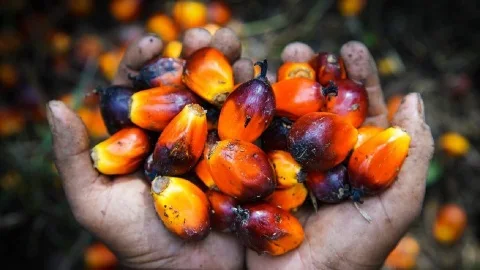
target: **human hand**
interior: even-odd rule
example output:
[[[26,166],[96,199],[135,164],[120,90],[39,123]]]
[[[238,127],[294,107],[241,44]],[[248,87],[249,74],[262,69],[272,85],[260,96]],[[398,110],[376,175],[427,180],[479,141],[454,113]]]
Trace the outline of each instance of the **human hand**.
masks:
[[[251,250],[247,251],[246,258],[248,269],[377,269],[381,267],[385,259],[421,211],[425,190],[427,168],[434,149],[432,136],[429,128],[424,119],[423,101],[418,93],[409,93],[403,100],[391,124],[402,127],[411,137],[409,153],[398,175],[396,182],[388,189],[379,195],[365,198],[361,208],[372,217],[373,221],[369,223],[362,217],[352,203],[347,201],[340,204],[330,205],[322,205],[316,213],[303,209],[297,214],[305,230],[305,239],[300,247],[280,257],[260,256]],[[369,98],[369,115],[364,123],[387,128],[387,111],[375,63],[368,49],[362,43],[351,41],[342,46],[341,55],[344,59],[349,78],[365,84]],[[301,61],[314,51],[304,45],[292,44],[284,50],[282,57],[285,61]]]

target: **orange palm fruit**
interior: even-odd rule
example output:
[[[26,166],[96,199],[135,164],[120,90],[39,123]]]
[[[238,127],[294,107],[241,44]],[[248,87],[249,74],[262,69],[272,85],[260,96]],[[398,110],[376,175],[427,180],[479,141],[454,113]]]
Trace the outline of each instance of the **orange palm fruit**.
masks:
[[[21,111],[14,108],[6,108],[0,108],[0,137],[7,137],[21,132],[25,129],[26,125],[26,121],[25,117]]]
[[[117,20],[123,22],[129,22],[137,18],[140,12],[141,6],[141,0],[112,0],[110,3],[110,11],[113,17]]]
[[[187,29],[196,27],[200,27],[206,24],[207,20],[207,9],[204,3],[195,1],[176,1],[173,7],[173,17],[177,24],[183,29]]]
[[[208,155],[207,162],[210,171],[215,183],[220,191],[241,201],[249,201],[258,200],[268,196],[274,191],[276,185],[275,174],[273,168],[268,159],[268,156],[258,147],[254,144],[238,140],[223,140],[218,142],[213,146]]]
[[[164,42],[168,42],[175,41],[179,35],[179,31],[173,20],[168,16],[164,14],[155,14],[149,18],[146,23],[146,27],[147,31],[157,34]]]
[[[226,98],[233,90],[234,83],[233,76],[233,70],[227,58],[217,49],[210,47],[205,47],[193,53],[187,60],[183,77],[183,82],[194,92],[208,102],[218,107],[222,106]]]
[[[308,188],[313,194],[318,201],[325,203],[336,203],[340,202],[344,200],[349,197],[348,176],[347,170],[344,165],[340,164],[326,171],[322,172],[312,172],[308,173],[306,182],[305,183]]]
[[[230,21],[231,17],[231,11],[227,4],[223,1],[212,1],[208,3],[207,8],[207,17],[208,21],[219,25],[225,25]]]
[[[218,30],[221,28],[219,25],[211,23],[208,24],[202,27],[205,29],[213,36],[216,32]]]
[[[262,69],[260,76],[242,84],[233,92],[228,96],[221,110],[218,122],[218,129],[219,135],[222,140],[227,139],[237,139],[249,142],[252,142],[259,138],[273,119],[275,112],[275,98],[272,87],[266,77],[268,65],[266,60],[255,63],[260,65]]]
[[[360,146],[371,138],[379,133],[385,129],[379,127],[373,126],[365,126],[357,129],[358,133],[358,138],[356,143],[354,147],[354,149],[358,148]]]
[[[88,246],[84,252],[84,262],[87,269],[114,269],[118,264],[118,259],[106,245],[100,242],[95,242]]]
[[[142,67],[139,72],[137,76],[130,76],[129,74],[129,79],[133,81],[134,86],[138,89],[147,89],[164,85],[182,85],[182,75],[184,70],[185,60],[177,58],[158,58],[151,61]]]
[[[417,258],[420,252],[420,246],[418,242],[412,235],[407,235],[402,238],[394,249],[390,253],[385,261],[384,265],[389,269],[415,269]]]
[[[264,200],[272,205],[283,209],[289,211],[296,211],[296,209],[302,205],[306,198],[308,194],[308,190],[303,183],[298,183],[289,188],[283,189],[277,189],[269,196]]]
[[[117,71],[119,65],[124,53],[124,49],[118,49],[110,51],[101,54],[98,59],[99,68],[106,79],[111,80],[112,80]]]
[[[387,105],[388,113],[388,121],[391,122],[400,105],[403,98],[403,96],[401,95],[394,95],[388,99]]]
[[[225,232],[229,232],[234,230],[234,222],[236,216],[234,210],[238,205],[237,200],[229,196],[217,191],[209,190],[206,194],[211,206],[211,213],[210,217],[212,228],[218,231]]]
[[[125,174],[132,173],[141,166],[143,161],[148,155],[150,148],[150,144],[148,136],[142,129],[134,127],[129,127],[120,130],[107,139],[101,142],[94,147],[91,152],[91,157],[94,162],[94,167],[103,174],[110,175]]]
[[[343,58],[332,53],[324,52],[320,52],[309,62],[314,68],[316,72],[317,80],[322,86],[327,86],[331,81],[335,81],[341,79],[346,79],[347,75],[344,63]]]
[[[303,116],[294,122],[288,136],[288,150],[298,163],[299,162],[306,171],[325,171],[341,163],[347,156],[357,141],[358,132],[353,126],[345,121],[339,116],[335,114],[326,112],[313,112]]]
[[[287,138],[289,131],[290,133],[291,126],[293,122],[287,118],[283,117],[275,117],[271,123],[268,128],[264,131],[261,137],[262,147],[265,151],[280,150],[288,151],[287,142]]]
[[[204,183],[207,188],[212,189],[217,189],[213,178],[210,173],[207,162],[208,154],[210,150],[216,143],[219,139],[217,131],[213,129],[208,131],[207,139],[204,148],[203,154],[199,161],[195,167],[195,172],[198,178]],[[207,123],[208,121],[208,112],[207,114]]]
[[[272,84],[272,87],[275,95],[276,109],[276,114],[294,120],[308,113],[320,111],[323,107],[325,100],[324,96],[336,94],[337,88],[334,86],[329,86],[324,88],[318,83],[309,79],[303,78],[294,78],[292,79],[285,80]]]
[[[368,109],[368,96],[365,87],[349,79],[344,80],[338,80],[331,84],[336,86],[338,90],[337,96],[328,96],[325,105],[325,111],[337,114],[358,129],[367,117]]]
[[[168,42],[163,52],[163,57],[170,58],[180,58],[181,53],[183,45],[180,41],[173,40],[173,41]]]
[[[376,194],[388,188],[394,181],[408,153],[411,137],[399,127],[390,127],[379,133],[368,140],[359,147],[354,150],[349,160],[348,167],[349,181],[352,188],[352,195],[354,200],[358,201],[363,194],[370,195]]]
[[[296,217],[287,211],[271,205],[267,203],[255,203],[236,208],[235,230],[238,238],[244,245],[260,254],[265,253],[275,256],[284,254],[300,246],[304,239],[304,232],[301,224]]]
[[[93,109],[82,106],[76,112],[81,119],[84,123],[90,136],[94,138],[98,138],[107,137],[108,133],[100,110],[98,107]]]
[[[311,67],[309,63],[295,62],[286,62],[282,64],[278,70],[277,75],[277,81],[281,81],[296,78],[305,78],[310,80],[315,81],[316,77],[315,76],[315,70]]]
[[[148,130],[157,131],[162,131],[178,113],[188,104],[197,103],[197,98],[182,85],[166,85],[146,90],[140,91],[132,95],[130,103],[130,109],[129,116],[131,121],[138,126]]]
[[[185,179],[181,178],[166,176],[154,178],[151,187],[151,191],[156,211],[166,228],[171,232],[185,240],[200,240],[206,237],[210,230],[210,207],[208,199],[204,192],[194,184]]]
[[[306,178],[306,173],[298,162],[296,162],[289,152],[280,150],[273,150],[273,151],[266,152],[274,168],[276,176],[277,184],[277,188],[281,189],[290,188],[296,185],[296,184],[304,182]]]
[[[463,235],[467,225],[467,216],[465,210],[460,206],[454,203],[450,203],[442,206],[439,210],[436,217],[433,227],[433,235],[437,242],[446,245],[451,245],[457,242]]]
[[[444,152],[453,157],[460,157],[465,156],[468,152],[470,148],[470,143],[467,138],[460,134],[455,132],[447,132],[443,134],[442,135],[439,140],[440,147]]]
[[[165,128],[158,139],[153,154],[153,165],[159,175],[179,175],[187,173],[197,162],[202,155],[207,137],[207,129],[206,112],[199,104],[187,104],[179,114],[175,116]]]

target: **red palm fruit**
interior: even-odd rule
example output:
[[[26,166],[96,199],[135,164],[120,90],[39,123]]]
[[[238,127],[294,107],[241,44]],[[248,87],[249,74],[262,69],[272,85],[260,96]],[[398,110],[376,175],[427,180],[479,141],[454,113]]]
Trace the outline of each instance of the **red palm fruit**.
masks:
[[[227,24],[230,20],[231,16],[231,11],[227,4],[223,1],[221,1],[215,0],[217,1],[212,1],[208,3],[207,8],[207,18],[209,22],[212,22],[219,25],[223,25]]]
[[[271,205],[267,203],[255,203],[236,208],[235,230],[238,238],[244,245],[260,254],[265,253],[275,256],[284,254],[300,246],[304,239],[304,232],[301,224],[296,217],[287,211]]]
[[[379,133],[385,129],[379,127],[373,126],[363,126],[365,127],[358,128],[358,138],[356,143],[354,147],[354,149],[358,148],[360,146],[368,140]]]
[[[273,84],[272,87],[275,95],[276,115],[286,117],[290,119],[295,120],[304,115],[311,112],[316,112],[321,110],[325,101],[325,96],[333,94],[336,94],[336,87],[331,85],[324,88],[317,82],[304,78],[293,78],[295,79],[284,80]]]
[[[225,232],[229,232],[234,230],[234,222],[236,216],[234,210],[238,205],[237,200],[220,192],[212,190],[208,190],[206,194],[211,206],[211,212],[210,217],[212,228],[218,231]]]
[[[339,116],[335,114],[324,112],[315,112],[304,115],[293,124],[288,137],[288,149],[297,162],[299,162],[306,171],[325,171],[341,163],[347,156],[357,141],[357,130],[350,124],[346,122]]]
[[[281,189],[290,188],[296,185],[296,184],[304,182],[306,177],[306,172],[302,168],[300,164],[296,162],[289,152],[280,150],[274,150],[267,153],[270,160],[273,165],[275,171],[277,182],[277,188]]]
[[[303,183],[298,183],[287,189],[276,189],[270,196],[265,199],[265,201],[272,205],[283,209],[289,211],[296,211],[298,207],[302,205],[306,198],[308,194],[308,190]]]
[[[317,77],[317,81],[323,86],[327,86],[330,81],[335,81],[341,79],[346,79],[347,75],[343,59],[339,56],[332,53],[325,52],[321,52],[311,60],[311,64],[314,68],[316,72]]]
[[[234,82],[233,75],[233,70],[227,58],[217,49],[210,47],[205,47],[194,52],[187,60],[183,76],[183,82],[194,92],[208,102],[218,107],[221,107],[229,94],[233,91]]]
[[[129,79],[133,81],[134,86],[138,89],[147,89],[157,87],[164,85],[178,85],[182,84],[182,76],[185,64],[185,60],[176,58],[158,58],[151,61],[142,68],[137,76],[131,76],[129,73]]]
[[[180,175],[189,171],[197,162],[202,155],[207,137],[207,127],[206,114],[203,108],[197,104],[190,104],[185,106],[179,114],[173,118],[171,122],[165,127],[158,140],[153,153],[153,161],[155,170],[161,175]]]
[[[140,167],[143,161],[148,154],[150,149],[150,143],[147,134],[139,128],[133,127],[127,127],[115,133],[109,138],[95,146],[91,151],[91,155],[95,168],[102,173],[108,175],[127,174],[133,172]]]
[[[241,201],[250,201],[262,199],[271,194],[274,190],[276,185],[275,174],[266,154],[258,147],[254,144],[238,140],[223,140],[218,142],[213,146],[208,155],[207,162],[212,176],[217,186],[220,191]]]
[[[315,72],[313,68],[307,63],[286,62],[282,64],[278,70],[277,75],[277,81],[281,81],[296,78],[305,78],[310,80],[315,81]]]
[[[188,180],[182,178],[163,176],[154,179],[151,186],[151,194],[153,198],[155,208],[158,215],[167,229],[184,240],[200,240],[206,237],[210,230],[210,206],[206,195],[202,190]]]
[[[337,80],[335,83],[338,89],[338,93],[337,96],[328,96],[325,105],[325,111],[337,114],[358,129],[364,121],[368,112],[368,96],[365,87],[349,79],[344,80]]]
[[[264,132],[261,137],[262,144],[262,148],[266,151],[277,150],[281,150],[288,151],[287,142],[287,137],[292,125],[292,121],[287,118],[283,117],[275,117],[269,126]]]
[[[408,153],[410,141],[410,136],[399,127],[390,127],[374,136],[354,150],[349,160],[348,167],[349,181],[352,188],[352,195],[354,200],[358,201],[360,197],[364,194],[370,195],[377,194],[390,186],[394,181]]]
[[[105,88],[99,88],[94,91],[99,95],[100,99],[100,109],[102,117],[109,133],[112,134],[124,127],[131,126],[133,125],[129,117],[130,111],[129,105],[131,97],[134,93],[134,89],[126,86],[113,85]]]
[[[308,173],[307,179],[305,183],[308,188],[315,196],[318,200],[324,203],[337,203],[342,201],[347,198],[348,198],[349,194],[348,182],[347,181],[348,175],[346,167],[341,164],[324,172],[312,172]]]
[[[257,62],[256,65],[260,65],[262,70],[260,76],[244,83],[228,96],[221,110],[218,122],[218,129],[219,135],[222,140],[229,139],[237,139],[249,142],[255,141],[269,125],[273,118],[275,113],[275,97],[271,86],[266,76],[268,66],[266,59],[262,62]]]
[[[183,86],[179,85],[167,85],[159,87],[146,90],[140,91],[132,95],[130,103],[130,118],[132,122],[138,126],[148,130],[157,131],[162,131],[176,115],[188,104],[197,103],[197,98]]]

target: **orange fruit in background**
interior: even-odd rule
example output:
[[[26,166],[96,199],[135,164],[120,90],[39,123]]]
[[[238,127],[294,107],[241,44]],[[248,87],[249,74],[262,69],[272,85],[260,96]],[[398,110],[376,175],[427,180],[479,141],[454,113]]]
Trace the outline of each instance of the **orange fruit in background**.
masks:
[[[385,262],[384,265],[389,268],[396,269],[413,269],[416,265],[416,261],[418,256],[420,252],[420,247],[418,241],[412,236],[407,235],[402,238],[397,245],[394,250],[390,253]]]
[[[449,245],[453,244],[459,240],[463,236],[465,229],[467,225],[467,216],[464,209],[460,206],[456,204],[446,204],[440,208],[437,214],[436,219],[434,223],[433,230],[433,236],[438,242],[442,244]]]
[[[118,263],[117,257],[115,256],[109,248],[102,243],[96,242],[87,247],[87,248],[84,252],[84,262],[87,269],[103,269],[114,268]]]
[[[139,14],[141,5],[141,0],[112,0],[110,3],[110,11],[113,17],[117,20],[123,22],[128,22],[133,20],[137,18]]]
[[[169,16],[162,14],[156,14],[152,16],[147,20],[146,27],[147,31],[152,32],[158,35],[162,40],[167,42],[176,40],[179,36],[179,32],[174,22]]]
[[[197,27],[201,27],[206,24],[207,20],[207,9],[204,3],[199,2],[195,1],[176,1],[173,8],[173,17],[177,24],[183,29],[187,29]]]

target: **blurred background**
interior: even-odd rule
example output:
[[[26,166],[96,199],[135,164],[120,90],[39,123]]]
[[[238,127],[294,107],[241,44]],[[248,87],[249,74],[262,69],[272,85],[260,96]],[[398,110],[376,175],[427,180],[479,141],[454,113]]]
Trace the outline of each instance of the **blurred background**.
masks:
[[[112,269],[117,267],[115,256],[75,222],[69,209],[52,159],[51,138],[45,117],[45,102],[52,99],[61,99],[76,111],[87,125],[93,144],[108,136],[97,106],[98,101],[92,90],[99,86],[108,86],[127,45],[147,31],[159,34],[167,45],[164,55],[177,56],[181,49],[181,39],[184,29],[193,26],[202,26],[213,32],[221,26],[227,26],[235,30],[242,40],[243,56],[259,59],[268,58],[271,71],[275,71],[280,63],[280,52],[287,43],[298,40],[310,44],[315,51],[329,51],[337,53],[344,42],[354,39],[365,43],[376,59],[390,112],[395,111],[403,95],[412,91],[420,92],[424,98],[427,120],[435,140],[435,154],[429,169],[426,197],[422,214],[386,261],[385,269],[480,269],[480,204],[475,201],[480,195],[480,90],[480,31],[473,26],[480,22],[480,7],[475,0],[467,1],[427,0],[423,1],[321,0],[317,1],[295,0],[242,1],[238,0],[187,2],[185,10],[175,14],[176,1],[108,0],[103,1],[85,0],[54,1],[1,0],[0,53],[0,257],[6,269],[19,266],[52,269]]]

